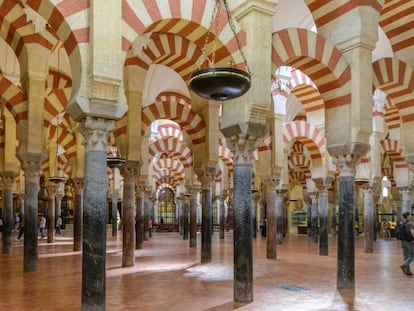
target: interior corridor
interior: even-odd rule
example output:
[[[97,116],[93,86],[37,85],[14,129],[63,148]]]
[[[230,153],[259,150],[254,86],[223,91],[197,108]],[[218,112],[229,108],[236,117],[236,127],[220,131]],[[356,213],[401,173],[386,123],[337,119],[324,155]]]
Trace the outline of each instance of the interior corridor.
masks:
[[[106,310],[155,310],[159,311],[236,310],[362,310],[412,310],[414,279],[403,274],[399,267],[402,255],[399,240],[376,240],[374,253],[368,254],[363,251],[363,235],[356,239],[356,293],[350,291],[339,292],[336,288],[336,240],[330,236],[329,256],[318,256],[318,244],[311,243],[305,235],[289,235],[277,249],[278,260],[265,259],[266,239],[258,235],[253,241],[254,263],[254,302],[246,305],[233,304],[233,245],[232,232],[226,232],[225,240],[220,240],[217,231],[213,236],[213,261],[208,264],[200,265],[200,234],[198,234],[198,247],[190,249],[187,240],[183,240],[179,233],[154,233],[150,240],[144,242],[144,249],[136,250],[136,265],[130,268],[121,268],[121,231],[117,237],[112,237],[108,226],[107,249]],[[39,240],[39,270],[33,273],[23,273],[23,241],[13,240],[13,255],[0,254],[0,310],[42,310],[81,310],[81,252],[72,252],[72,238],[69,229],[52,244],[47,244],[45,240]]]

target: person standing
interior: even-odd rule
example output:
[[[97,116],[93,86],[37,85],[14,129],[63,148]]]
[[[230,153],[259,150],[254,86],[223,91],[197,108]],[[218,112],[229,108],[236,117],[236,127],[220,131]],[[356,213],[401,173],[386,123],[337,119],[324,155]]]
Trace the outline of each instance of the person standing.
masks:
[[[411,238],[407,238],[401,241],[402,248],[403,252],[403,263],[400,267],[405,274],[411,276],[414,274],[410,271],[410,263],[413,261],[414,257],[414,242],[412,238],[414,235],[414,224],[411,220],[411,213],[409,212],[405,212],[402,214],[403,218],[402,222],[403,221],[405,225],[405,229],[407,234],[406,236],[410,237],[411,235]]]
[[[41,239],[45,238],[46,237],[45,233],[46,223],[46,218],[43,216],[41,216],[39,223],[39,230],[41,235]]]

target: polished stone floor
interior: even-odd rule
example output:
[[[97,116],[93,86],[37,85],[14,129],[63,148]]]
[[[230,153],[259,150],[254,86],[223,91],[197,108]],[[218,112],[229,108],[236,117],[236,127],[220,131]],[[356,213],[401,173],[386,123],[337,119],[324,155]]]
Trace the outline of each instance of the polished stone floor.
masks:
[[[200,236],[198,236],[198,248],[191,249],[178,233],[154,233],[152,238],[144,243],[144,249],[136,251],[136,266],[129,268],[121,268],[121,239],[110,235],[111,231],[108,226],[106,301],[107,310],[207,311],[232,310],[359,310],[363,311],[372,310],[414,310],[414,278],[403,275],[400,267],[402,254],[399,240],[376,240],[374,253],[368,254],[363,252],[363,236],[356,238],[356,291],[337,291],[336,286],[336,243],[334,237],[329,240],[329,256],[318,256],[318,244],[311,243],[305,235],[289,235],[277,249],[278,256],[276,260],[265,259],[266,240],[261,237],[254,238],[254,301],[249,304],[233,304],[233,253],[232,232],[226,232],[225,240],[220,240],[217,231],[213,236],[213,261],[208,264],[200,264]],[[39,240],[39,272],[23,273],[22,259],[23,241],[13,240],[13,254],[0,254],[0,310],[37,310],[41,311],[56,310],[81,310],[81,252],[72,252],[72,238],[69,229],[61,236],[57,236],[55,244],[47,244],[46,240]]]

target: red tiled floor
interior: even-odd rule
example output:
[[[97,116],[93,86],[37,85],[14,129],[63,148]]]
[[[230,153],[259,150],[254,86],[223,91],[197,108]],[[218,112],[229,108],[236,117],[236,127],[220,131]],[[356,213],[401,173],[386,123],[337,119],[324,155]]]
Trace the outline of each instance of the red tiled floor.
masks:
[[[121,268],[121,240],[108,235],[106,298],[106,310],[169,310],[190,311],[203,310],[207,311],[236,310],[362,310],[413,310],[414,278],[403,275],[399,267],[402,255],[399,242],[395,240],[376,240],[374,254],[363,253],[363,236],[359,237],[356,242],[356,291],[337,291],[336,286],[336,242],[330,237],[329,256],[318,256],[318,245],[309,242],[306,236],[290,235],[278,249],[278,260],[265,259],[265,239],[260,237],[254,240],[254,302],[245,305],[233,304],[233,251],[232,232],[227,232],[225,240],[219,240],[218,232],[213,235],[213,259],[211,264],[200,264],[200,236],[197,249],[190,249],[178,233],[155,233],[150,241],[144,242],[144,249],[136,251],[136,266],[129,268]],[[34,273],[22,273],[22,241],[14,241],[13,255],[0,254],[0,310],[81,310],[81,252],[72,252],[72,239],[67,229],[63,237],[56,237],[56,243],[47,244],[45,240],[39,240],[39,271]]]

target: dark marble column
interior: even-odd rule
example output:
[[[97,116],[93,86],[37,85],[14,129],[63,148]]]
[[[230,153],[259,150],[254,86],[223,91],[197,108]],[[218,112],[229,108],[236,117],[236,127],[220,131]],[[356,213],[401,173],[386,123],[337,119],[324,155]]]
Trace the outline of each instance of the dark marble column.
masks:
[[[84,137],[85,151],[85,157],[84,202],[83,235],[82,270],[82,310],[105,310],[106,288],[106,231],[107,209],[107,145],[109,132],[113,130],[115,125],[115,121],[87,116],[79,125],[79,128]]]
[[[211,173],[209,169],[204,169],[199,176],[199,180],[201,181],[202,193],[202,217],[201,240],[201,263],[207,263],[211,262],[212,258],[212,200],[212,183],[214,179],[215,173],[215,169],[211,169]]]
[[[278,244],[282,244],[284,231],[285,227],[285,221],[284,200],[284,196],[286,192],[286,190],[282,190],[278,189],[279,190],[276,190],[276,237],[276,243]]]
[[[355,286],[355,250],[354,227],[355,186],[355,171],[356,161],[354,162],[351,154],[335,159],[340,172],[339,179],[339,204],[338,243],[337,283],[337,289],[350,289],[354,290]]]
[[[311,241],[314,243],[318,243],[318,195],[315,191],[314,193],[309,193],[309,195],[311,199]]]
[[[329,251],[328,246],[328,192],[326,188],[322,189],[320,189],[319,194],[319,255],[328,256]]]
[[[182,205],[182,210],[183,216],[182,214],[183,224],[183,230],[182,228],[183,234],[183,240],[188,240],[189,238],[189,218],[188,214],[189,212],[189,194],[182,194],[182,199],[181,197]]]
[[[192,247],[196,247],[197,245],[197,225],[196,221],[197,207],[197,195],[199,191],[196,187],[192,187],[189,189],[190,193],[190,226],[189,235],[190,233],[189,246]]]
[[[17,173],[8,171],[5,171],[3,177],[3,200],[4,204],[3,205],[2,218],[3,222],[2,241],[2,254],[12,254],[12,234],[14,222],[13,203],[13,190]]]
[[[134,212],[135,204],[135,179],[138,174],[140,169],[141,163],[136,161],[127,161],[125,165],[122,168],[122,172],[124,179],[123,197],[122,214],[122,267],[130,267],[135,265],[135,216],[135,210]]]
[[[24,247],[23,264],[24,272],[34,272],[38,271],[38,195],[40,187],[39,182],[41,165],[44,160],[43,154],[23,153],[18,155],[19,159],[21,162],[25,177],[25,194],[24,235]]]
[[[55,221],[55,228],[57,228],[57,222],[59,218],[60,216],[62,221],[62,222],[60,226],[59,232],[61,232],[63,222],[62,211],[62,207],[61,209],[62,204],[62,200],[65,194],[62,192],[58,190],[57,194],[56,195],[56,207],[58,214],[56,214]]]
[[[374,203],[373,196],[371,188],[362,189],[364,196],[364,253],[373,253],[374,251],[373,245],[374,239],[375,230],[374,225],[375,225],[374,218],[375,213],[374,212]]]
[[[136,208],[135,225],[135,232],[136,236],[135,241],[135,249],[142,249],[143,247],[144,235],[144,228],[143,224],[144,214],[145,192],[145,186],[141,184],[139,184],[137,188],[138,189],[137,194],[137,204]]]
[[[276,187],[279,181],[278,177],[272,177],[274,178],[269,178],[265,180],[266,184],[267,192],[266,200],[267,198],[266,207],[266,259],[277,259],[277,246],[276,248],[277,240],[277,215],[276,211],[277,199]]]
[[[252,169],[252,165],[250,161],[250,157],[247,157],[248,161],[244,161],[245,157],[249,151],[247,145],[245,150],[236,150],[233,157],[237,160],[232,163],[234,168],[233,175],[233,193],[234,215],[234,301],[241,303],[248,303],[253,301],[253,261],[251,223],[251,214],[252,196],[251,191]]]
[[[219,200],[220,204],[219,217],[219,239],[224,239],[225,237],[225,201],[227,198],[228,194],[227,190],[223,190],[222,195],[221,195]]]
[[[75,190],[74,205],[74,214],[73,235],[74,239],[73,248],[74,251],[82,251],[82,242],[83,220],[83,190],[84,182],[83,178],[73,178],[73,182]]]
[[[58,188],[58,184],[53,182],[49,182],[47,186],[48,194],[48,204],[47,221],[46,225],[47,231],[47,243],[54,243],[55,241],[55,224],[56,214],[55,216],[56,210],[56,196]]]
[[[257,237],[257,206],[260,195],[257,191],[257,189],[253,189],[252,192],[252,233],[252,237],[255,238]]]
[[[144,241],[148,241],[149,239],[149,229],[148,225],[149,219],[150,214],[149,213],[151,204],[152,204],[151,200],[152,200],[151,196],[152,192],[152,188],[150,186],[146,186],[145,189],[144,209],[143,221]]]
[[[119,194],[119,190],[117,189],[110,189],[111,203],[111,221],[112,227],[111,225],[112,231],[112,235],[113,237],[117,236],[117,233],[118,229],[117,225],[118,207],[117,209]]]

